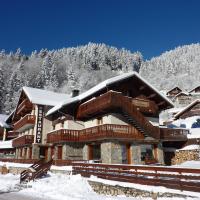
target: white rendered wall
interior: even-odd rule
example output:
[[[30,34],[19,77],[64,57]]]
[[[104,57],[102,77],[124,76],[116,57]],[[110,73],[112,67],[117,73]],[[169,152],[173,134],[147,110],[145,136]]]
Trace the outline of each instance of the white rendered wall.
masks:
[[[102,117],[102,124],[113,124],[126,125],[128,124],[124,118],[122,118],[124,117],[118,114],[108,114],[110,115],[106,115]],[[85,128],[86,128],[97,126],[101,124],[98,124],[98,120],[96,119],[91,119],[93,120],[89,120],[84,123],[85,124]]]

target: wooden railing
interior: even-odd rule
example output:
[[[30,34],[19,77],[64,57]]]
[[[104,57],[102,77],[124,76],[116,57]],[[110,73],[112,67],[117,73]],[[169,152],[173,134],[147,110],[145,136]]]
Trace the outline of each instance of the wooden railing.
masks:
[[[12,145],[14,148],[17,147],[29,145],[33,143],[34,141],[34,136],[32,135],[23,135],[25,136],[21,136],[13,140]]]
[[[46,175],[48,171],[49,171],[51,166],[53,162],[53,160],[51,160],[47,162],[44,161],[44,160],[40,160],[36,162],[27,169],[21,172],[20,177],[20,183],[25,182],[23,181],[27,182],[33,180],[37,179],[35,178],[40,178],[45,175]]]
[[[94,164],[80,163],[72,163],[73,168],[72,171],[73,174],[81,174],[82,176],[89,177],[92,175],[96,176],[100,178],[119,181],[126,182],[135,183],[145,185],[163,186],[166,187],[181,190],[186,190],[190,191],[199,192],[200,190],[200,169],[176,168],[163,167],[151,166],[142,166],[120,165]]]
[[[83,142],[100,140],[107,139],[120,139],[125,140],[132,139],[136,139],[141,140],[139,139],[144,139],[144,137],[138,130],[131,126],[125,125],[105,124],[103,125],[97,126],[80,130],[71,130],[63,129],[57,130],[47,134],[47,143],[57,143],[69,141],[70,142]]]
[[[14,124],[14,131],[16,131],[20,129],[24,126],[30,125],[34,125],[35,123],[35,118],[36,120],[35,115],[32,115],[28,114],[26,115]]]
[[[24,99],[18,107],[16,111],[17,116],[20,112],[24,111],[27,112],[25,111],[30,111],[32,108],[32,104],[28,99]]]
[[[104,125],[102,125],[84,129],[80,131],[79,138],[80,141],[93,141],[101,139],[140,139],[144,139],[144,136],[136,129],[132,126],[124,125],[106,124]]]
[[[158,139],[160,138],[159,127],[156,127],[151,124],[144,116],[141,112],[137,110],[136,105],[135,107],[132,103],[132,98],[131,98],[124,96],[120,93],[114,92],[115,91],[110,91],[94,99],[79,106],[77,114],[77,119],[81,119],[83,120],[88,118],[89,116],[94,115],[100,112],[101,111],[116,111],[120,109],[123,112],[127,114],[133,119],[137,122],[138,125],[144,129],[144,131],[148,133],[148,135],[154,138]]]
[[[59,129],[61,130],[57,130],[47,134],[47,143],[57,143],[69,141],[70,142],[75,142],[79,141],[79,131],[77,130]]]
[[[19,132],[13,131],[8,131],[6,135],[6,138],[9,139],[17,138],[19,134]]]
[[[164,128],[160,128],[160,139],[163,140],[176,140],[180,141],[181,140],[185,140],[186,142],[187,138],[187,134],[189,134],[189,130],[185,129],[180,129],[172,128],[174,129]]]
[[[0,158],[0,161],[3,162],[8,162],[17,163],[32,164],[38,161],[38,159],[22,159],[8,158]]]

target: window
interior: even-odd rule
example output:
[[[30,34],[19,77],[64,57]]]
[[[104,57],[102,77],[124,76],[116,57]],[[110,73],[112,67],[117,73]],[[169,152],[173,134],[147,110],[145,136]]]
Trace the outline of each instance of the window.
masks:
[[[142,145],[141,148],[141,160],[143,161],[153,159],[153,146],[151,145]]]
[[[99,118],[97,118],[97,125],[102,125],[103,123],[103,118],[101,117]]]

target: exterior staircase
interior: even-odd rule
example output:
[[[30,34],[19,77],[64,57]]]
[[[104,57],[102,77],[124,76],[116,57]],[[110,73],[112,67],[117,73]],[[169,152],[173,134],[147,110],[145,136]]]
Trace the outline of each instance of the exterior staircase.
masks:
[[[137,129],[146,137],[151,137],[156,139],[160,139],[160,131],[159,127],[153,126],[137,108],[132,102],[132,98],[125,96],[118,92],[110,91],[90,101],[79,106],[77,114],[77,119],[86,119],[95,114],[97,114],[101,111],[105,113],[116,111],[117,111],[123,114],[126,119]]]
[[[46,175],[48,171],[49,171],[51,166],[53,162],[53,160],[51,160],[47,162],[46,162],[43,160],[39,160],[39,161],[30,166],[29,168],[21,172],[20,177],[20,184],[26,183],[32,180],[35,180],[36,178],[40,178],[45,175]]]

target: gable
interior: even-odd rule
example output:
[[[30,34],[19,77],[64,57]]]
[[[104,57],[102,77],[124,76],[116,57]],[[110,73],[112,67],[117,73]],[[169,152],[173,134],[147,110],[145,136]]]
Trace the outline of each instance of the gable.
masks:
[[[168,91],[167,94],[169,96],[174,96],[183,91],[178,87],[174,87],[174,88]]]

